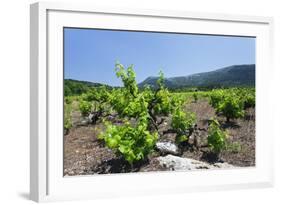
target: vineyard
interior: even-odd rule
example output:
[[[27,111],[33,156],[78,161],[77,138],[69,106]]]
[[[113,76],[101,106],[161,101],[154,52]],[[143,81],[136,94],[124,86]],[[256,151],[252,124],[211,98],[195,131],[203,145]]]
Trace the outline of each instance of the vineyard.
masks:
[[[110,87],[101,85],[89,86],[82,85],[65,88],[64,109],[64,175],[78,175],[120,173],[150,171],[183,170],[255,166],[255,87],[239,87],[217,88],[206,90],[194,88],[187,90],[171,90],[165,86],[164,75],[161,71],[157,80],[157,86],[149,86],[139,87],[136,81],[136,74],[132,66],[126,68],[120,64],[116,64],[115,69],[116,77],[122,79],[123,87]],[[188,163],[183,165],[179,163]]]

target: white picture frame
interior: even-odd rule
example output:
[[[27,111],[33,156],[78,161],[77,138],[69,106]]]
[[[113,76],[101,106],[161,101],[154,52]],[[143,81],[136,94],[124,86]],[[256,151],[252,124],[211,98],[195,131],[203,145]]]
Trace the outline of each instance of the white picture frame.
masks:
[[[104,197],[126,196],[147,194],[157,194],[194,191],[215,190],[273,186],[273,132],[269,129],[272,114],[262,109],[271,105],[266,96],[271,85],[270,80],[270,72],[272,68],[273,19],[269,17],[263,17],[177,11],[164,11],[117,8],[98,8],[93,5],[62,3],[40,3],[31,4],[30,21],[30,94],[30,117],[31,121],[30,134],[30,199],[38,202],[59,200],[84,199],[92,199]],[[183,172],[160,172],[73,177],[63,177],[62,163],[63,137],[62,115],[63,77],[62,40],[63,42],[62,27],[73,27],[98,28],[151,31],[162,31],[229,35],[252,36],[257,36],[256,59],[256,91],[257,106],[256,135],[256,167],[238,169]]]

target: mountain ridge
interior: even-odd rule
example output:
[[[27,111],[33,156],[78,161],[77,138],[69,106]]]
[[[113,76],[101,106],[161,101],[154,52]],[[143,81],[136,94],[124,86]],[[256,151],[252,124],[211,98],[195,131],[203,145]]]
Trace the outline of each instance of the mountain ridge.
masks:
[[[241,65],[234,65],[221,68],[211,71],[199,73],[183,76],[164,78],[164,85],[169,89],[195,88],[209,88],[224,87],[247,86],[255,86],[255,64],[243,64]],[[65,95],[81,94],[81,93],[85,92],[92,87],[96,87],[105,86],[109,88],[121,88],[118,86],[111,86],[106,84],[98,83],[87,81],[71,79],[64,79],[64,91]],[[149,76],[142,82],[138,83],[138,87],[142,89],[145,85],[149,85],[153,88],[157,88],[157,79],[160,77],[154,76]]]
[[[220,87],[243,86],[255,86],[255,64],[243,64],[239,65],[234,65],[225,67],[215,70],[206,72],[191,74],[192,75],[164,78],[164,83],[166,87],[170,88],[193,87],[201,87],[216,86]],[[145,85],[149,85],[152,87],[157,87],[157,81],[158,77],[154,76],[150,76],[137,85],[140,87],[144,87]]]

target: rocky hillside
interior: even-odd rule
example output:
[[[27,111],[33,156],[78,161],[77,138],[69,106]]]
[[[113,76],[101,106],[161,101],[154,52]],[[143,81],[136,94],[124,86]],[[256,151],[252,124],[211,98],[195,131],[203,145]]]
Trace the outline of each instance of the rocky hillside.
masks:
[[[251,64],[247,65],[235,65],[223,68],[208,72],[194,74],[186,76],[174,77],[169,78],[165,78],[165,83],[166,87],[171,88],[197,87],[220,86],[228,87],[239,86],[255,86],[255,64]],[[158,77],[149,77],[139,84],[139,86],[142,87],[146,85],[150,85],[150,86],[155,88]]]

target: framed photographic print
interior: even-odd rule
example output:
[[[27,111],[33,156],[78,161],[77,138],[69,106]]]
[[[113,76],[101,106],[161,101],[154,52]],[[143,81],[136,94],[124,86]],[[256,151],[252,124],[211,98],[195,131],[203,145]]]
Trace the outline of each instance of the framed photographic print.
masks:
[[[273,141],[270,126],[271,114],[263,108],[270,106],[267,97],[270,86],[270,76],[272,57],[272,19],[268,17],[258,17],[172,11],[141,10],[114,8],[97,8],[91,5],[83,5],[52,3],[37,3],[31,5],[31,131],[30,150],[31,169],[30,198],[35,201],[44,201],[107,197],[180,192],[273,186],[273,168],[272,151]]]

